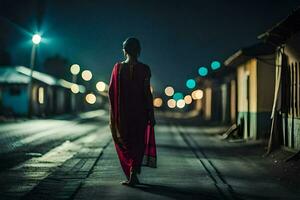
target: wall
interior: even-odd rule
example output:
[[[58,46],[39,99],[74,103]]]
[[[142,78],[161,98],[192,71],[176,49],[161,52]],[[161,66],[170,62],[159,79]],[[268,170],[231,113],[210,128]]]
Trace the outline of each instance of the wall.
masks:
[[[293,121],[291,114],[290,113],[287,122],[287,124],[285,124],[283,119],[283,134],[287,134],[287,137],[288,141],[284,141],[286,146],[287,146],[294,149],[300,150],[300,116],[296,116],[294,119],[294,135],[292,136],[292,123]],[[284,51],[285,53],[288,57],[288,64],[294,63],[296,62],[300,62],[300,33],[293,35],[286,43],[284,47]],[[298,81],[297,86],[298,84],[297,88],[299,92],[299,90],[300,84]],[[292,144],[292,138],[293,136],[293,140],[294,142]],[[287,130],[287,133],[285,133],[285,130]],[[298,76],[299,78],[299,73]],[[286,128],[284,127],[287,126]]]
[[[18,88],[19,92],[18,94],[13,94],[11,93],[12,85],[8,85],[6,86],[2,86],[2,105],[5,111],[6,110],[10,110],[12,111],[14,115],[26,115],[28,112],[28,94],[27,87],[24,85],[18,85],[12,86]],[[10,113],[4,113],[6,115]]]
[[[242,124],[243,128],[243,136],[245,139],[250,138],[257,139],[257,119],[256,115],[257,109],[257,59],[251,59],[241,65],[237,67],[237,84],[238,90],[237,88],[238,94],[237,92],[238,98],[238,124]]]

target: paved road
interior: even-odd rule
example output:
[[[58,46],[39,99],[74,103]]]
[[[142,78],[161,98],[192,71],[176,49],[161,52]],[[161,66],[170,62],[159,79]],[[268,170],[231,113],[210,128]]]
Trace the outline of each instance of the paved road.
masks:
[[[240,143],[230,143],[222,141],[216,137],[217,133],[224,131],[224,127],[204,127],[184,126],[166,119],[158,119],[158,125],[156,129],[156,135],[158,151],[158,168],[154,169],[144,168],[140,177],[142,184],[134,188],[123,186],[118,183],[125,178],[120,168],[107,124],[108,120],[107,113],[103,111],[98,111],[83,114],[75,118],[63,119],[35,120],[17,124],[0,125],[0,143],[5,148],[1,148],[0,199],[74,199],[78,200],[103,199],[299,199],[300,193],[297,189],[288,187],[268,170],[273,166],[260,156],[257,148],[260,144],[256,142]]]
[[[0,127],[0,191],[0,199],[20,199],[21,197],[29,199],[35,199],[29,196],[33,193],[40,192],[44,192],[46,196],[58,187],[62,188],[58,182],[65,184],[67,179],[72,179],[74,184],[64,190],[66,196],[72,195],[84,178],[86,178],[91,169],[102,153],[103,148],[111,141],[109,132],[107,112],[101,110],[84,113],[77,116],[65,116],[58,119],[31,120],[15,123],[1,124]],[[45,188],[47,192],[41,189],[41,185],[43,188],[45,183],[49,185]],[[43,198],[38,197],[37,199],[47,199],[47,197]]]
[[[75,200],[100,199],[295,199],[299,199],[300,193],[297,189],[288,188],[279,180],[269,172],[271,165],[257,153],[259,143],[238,144],[221,141],[216,137],[216,133],[223,132],[225,128],[219,127],[185,127],[167,124],[156,126],[156,133],[158,149],[158,169],[144,169],[140,178],[143,184],[135,188],[124,187],[118,183],[124,178],[119,165],[113,145],[109,145],[102,157],[97,163],[92,172],[75,196]]]

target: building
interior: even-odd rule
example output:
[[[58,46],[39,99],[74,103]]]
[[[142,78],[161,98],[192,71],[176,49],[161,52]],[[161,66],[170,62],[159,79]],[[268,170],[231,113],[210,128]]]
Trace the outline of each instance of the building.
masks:
[[[197,77],[196,79],[199,86],[203,91],[204,95],[201,101],[201,110],[202,116],[204,120],[209,121],[215,124],[229,125],[235,123],[236,119],[236,94],[235,83],[236,77],[235,72],[233,68],[229,68],[223,65],[220,69],[213,71],[208,75],[204,77]]]
[[[63,113],[69,112],[73,110],[70,103],[72,94],[70,89],[72,85],[72,83],[62,79],[57,79],[47,74],[36,71],[33,71],[32,76],[32,98],[29,98],[29,86],[31,69],[21,66],[1,66],[0,71],[0,115],[9,116],[27,116],[29,113],[29,108],[31,103],[32,112],[30,113],[34,116],[44,116]],[[84,93],[85,88],[83,86],[79,86],[81,93]]]
[[[269,151],[272,147],[281,145],[288,148],[293,149],[300,150],[300,75],[300,7],[299,7],[285,19],[278,23],[278,24],[259,36],[257,37],[264,42],[273,46],[276,47],[275,61],[276,67],[276,73],[274,74],[275,86],[273,90],[274,96],[272,114],[272,126],[271,135],[269,143]]]
[[[236,101],[237,105],[236,109],[237,117],[237,123],[241,128],[243,139],[264,139],[268,137],[271,125],[271,119],[270,119],[273,101],[273,90],[275,82],[274,78],[275,74],[274,57],[275,48],[270,45],[259,43],[239,50],[227,59],[224,63],[227,67],[234,68],[236,73],[236,84],[234,84],[236,88]]]

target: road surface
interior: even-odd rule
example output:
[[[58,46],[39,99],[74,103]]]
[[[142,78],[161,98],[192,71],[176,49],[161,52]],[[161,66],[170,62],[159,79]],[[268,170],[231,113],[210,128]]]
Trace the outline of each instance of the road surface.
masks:
[[[161,117],[157,120],[156,133],[158,156],[158,165],[157,169],[143,168],[140,180],[142,184],[134,188],[124,186],[119,183],[125,178],[120,168],[111,138],[108,123],[108,112],[100,110],[73,116],[69,116],[53,119],[31,120],[15,123],[0,124],[0,142],[1,146],[0,153],[0,200],[11,199],[74,199],[78,200],[97,199],[296,199],[300,199],[300,193],[296,187],[289,187],[271,172],[272,165],[267,160],[262,158],[258,149],[262,149],[259,142],[233,143],[222,141],[217,137],[218,133],[223,132],[226,127],[201,127],[184,124]]]

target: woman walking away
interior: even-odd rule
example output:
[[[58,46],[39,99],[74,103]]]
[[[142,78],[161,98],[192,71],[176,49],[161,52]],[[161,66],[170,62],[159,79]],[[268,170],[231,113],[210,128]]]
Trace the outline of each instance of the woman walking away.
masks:
[[[128,180],[120,183],[131,186],[133,186],[140,183],[137,176],[141,171],[141,165],[152,167],[156,167],[156,147],[154,133],[154,129],[155,121],[153,107],[153,98],[150,89],[150,84],[151,70],[148,66],[138,61],[141,50],[141,48],[139,40],[135,38],[127,38],[123,44],[123,52],[126,59],[125,61],[115,64],[113,68],[109,88],[110,110],[110,124],[112,135],[121,166]]]

